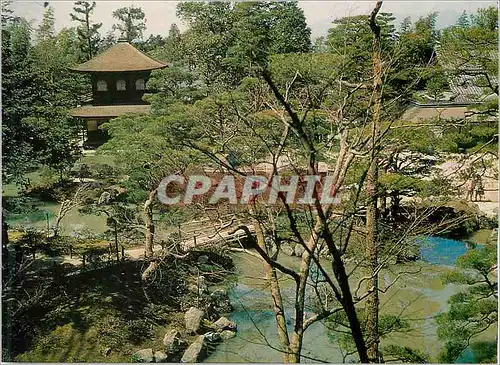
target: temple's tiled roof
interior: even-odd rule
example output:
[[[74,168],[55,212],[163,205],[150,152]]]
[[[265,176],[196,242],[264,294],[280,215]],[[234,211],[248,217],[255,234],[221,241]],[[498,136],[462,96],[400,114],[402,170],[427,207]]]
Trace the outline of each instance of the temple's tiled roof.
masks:
[[[119,42],[109,48],[109,49],[86,62],[69,69],[81,72],[119,72],[142,71],[152,70],[167,67],[166,63],[154,59],[140,51],[127,42]]]
[[[131,114],[145,114],[149,113],[150,105],[116,105],[98,106],[86,105],[71,110],[70,115],[74,117],[85,118],[110,118],[117,117],[122,115]]]

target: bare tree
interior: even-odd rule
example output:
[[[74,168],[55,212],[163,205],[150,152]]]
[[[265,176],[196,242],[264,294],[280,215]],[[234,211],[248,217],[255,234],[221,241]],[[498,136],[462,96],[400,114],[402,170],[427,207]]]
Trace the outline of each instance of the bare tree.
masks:
[[[60,225],[62,220],[66,215],[70,211],[81,203],[85,197],[85,193],[89,190],[91,184],[80,184],[73,195],[70,199],[66,199],[62,201],[57,216],[56,214],[55,222],[53,228],[53,236],[56,237],[60,234]]]

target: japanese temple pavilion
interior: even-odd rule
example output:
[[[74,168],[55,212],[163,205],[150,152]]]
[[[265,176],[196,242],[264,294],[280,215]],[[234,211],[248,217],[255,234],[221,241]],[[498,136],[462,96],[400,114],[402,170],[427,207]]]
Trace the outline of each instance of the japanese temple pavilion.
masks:
[[[84,120],[86,131],[87,144],[92,145],[101,144],[107,137],[107,133],[99,129],[100,125],[116,117],[126,114],[148,114],[150,106],[142,98],[147,91],[146,86],[152,70],[166,68],[167,64],[154,59],[141,52],[125,41],[120,41],[106,51],[86,62],[73,67],[69,70],[90,74],[92,86],[92,103],[74,109],[70,111],[71,116]]]

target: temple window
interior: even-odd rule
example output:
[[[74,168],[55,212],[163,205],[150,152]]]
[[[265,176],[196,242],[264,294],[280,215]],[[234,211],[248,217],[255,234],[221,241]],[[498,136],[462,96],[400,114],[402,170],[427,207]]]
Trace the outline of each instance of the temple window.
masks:
[[[119,91],[125,91],[126,89],[126,81],[124,80],[118,80],[116,84],[116,89]]]
[[[98,80],[100,81],[97,81],[97,91],[107,91],[107,85],[106,81],[102,80]]]
[[[145,83],[144,79],[137,79],[135,82],[135,86],[136,90],[145,90]]]

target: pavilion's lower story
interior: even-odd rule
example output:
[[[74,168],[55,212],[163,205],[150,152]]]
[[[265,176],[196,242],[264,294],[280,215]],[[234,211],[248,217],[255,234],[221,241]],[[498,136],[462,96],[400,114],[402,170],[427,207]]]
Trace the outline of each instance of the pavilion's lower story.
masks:
[[[148,114],[150,109],[150,105],[146,105],[113,105],[101,106],[87,105],[76,108],[70,111],[70,115],[80,120],[83,128],[83,147],[86,149],[94,149],[106,142],[109,138],[108,133],[102,127],[103,124],[113,119],[123,115],[136,114]]]

